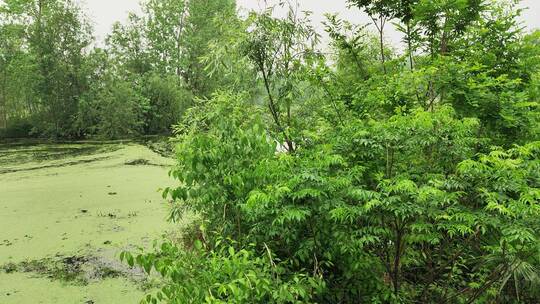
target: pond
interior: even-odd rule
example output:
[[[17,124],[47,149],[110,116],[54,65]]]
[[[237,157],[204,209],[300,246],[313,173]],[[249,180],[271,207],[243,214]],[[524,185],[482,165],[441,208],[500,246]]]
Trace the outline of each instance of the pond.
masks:
[[[131,269],[119,262],[118,255],[122,250],[148,247],[161,235],[176,228],[166,222],[167,208],[158,189],[174,184],[166,174],[173,161],[154,152],[143,145],[127,142],[87,143],[54,144],[46,143],[31,144],[21,143],[0,143],[0,303],[138,303],[145,291],[152,288],[155,282],[147,278],[137,269]]]

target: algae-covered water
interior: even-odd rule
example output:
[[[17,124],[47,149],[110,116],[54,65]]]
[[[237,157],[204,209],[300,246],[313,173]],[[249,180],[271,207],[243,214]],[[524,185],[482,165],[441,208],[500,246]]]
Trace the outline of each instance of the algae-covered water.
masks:
[[[152,241],[168,230],[175,229],[165,220],[167,211],[158,189],[173,184],[166,173],[173,161],[155,153],[143,145],[128,143],[13,144],[0,144],[0,303],[85,303],[89,304],[122,303],[137,303],[152,284],[136,269],[131,269],[119,262],[118,255],[123,250],[151,246]]]

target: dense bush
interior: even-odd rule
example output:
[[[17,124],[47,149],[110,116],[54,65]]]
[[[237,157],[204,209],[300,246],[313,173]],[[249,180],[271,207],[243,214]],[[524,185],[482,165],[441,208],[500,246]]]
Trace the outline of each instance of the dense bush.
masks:
[[[15,119],[11,119],[7,125],[5,129],[0,129],[0,138],[24,138],[32,136],[34,126],[31,123],[30,119],[24,119],[19,118]]]
[[[430,1],[410,1],[408,5],[390,2],[350,1],[378,20],[385,18],[399,20],[406,35],[409,54],[397,55],[386,47],[384,39],[365,39],[361,28],[344,23],[331,15],[327,28],[337,51],[331,62],[313,50],[311,29],[292,12],[284,19],[271,18],[270,13],[252,17],[250,32],[239,35],[240,45],[252,69],[258,73],[265,97],[254,93],[233,93],[235,88],[217,93],[208,101],[197,103],[177,128],[177,164],[170,173],[179,186],[165,189],[164,196],[171,204],[171,220],[181,220],[186,212],[198,214],[203,221],[191,240],[167,242],[166,248],[137,256],[135,263],[162,273],[166,280],[162,292],[147,298],[149,302],[160,300],[183,303],[198,302],[269,303],[535,303],[539,300],[540,174],[540,147],[536,76],[540,61],[535,34],[526,37],[514,28],[516,15],[498,5],[480,7],[478,1],[429,5]],[[274,282],[276,290],[283,290],[283,297],[270,297],[266,292],[268,276],[274,264],[282,281]],[[242,271],[259,274],[232,286]],[[194,266],[183,261],[202,258],[207,260]],[[440,11],[446,14],[447,25],[438,24]],[[164,267],[172,270],[178,276],[161,272]],[[234,239],[224,246],[221,239]],[[506,41],[502,46],[490,39]],[[196,251],[191,244],[200,243]]]
[[[99,109],[99,120],[97,128],[98,134],[109,138],[117,138],[142,134],[144,129],[144,115],[149,111],[149,101],[136,90],[133,88],[131,83],[119,81],[113,82],[111,86],[104,89],[99,96],[99,101],[98,105]],[[116,109],[122,109],[120,112]]]
[[[166,134],[171,132],[173,126],[179,122],[186,109],[190,107],[193,102],[193,94],[181,86],[177,77],[172,76],[164,77],[154,74],[148,76],[142,89],[142,93],[148,100],[149,107],[145,114],[145,134]]]
[[[291,274],[282,266],[271,259],[272,253],[268,250],[266,256],[260,256],[250,248],[237,250],[235,247],[218,242],[214,245],[212,250],[205,249],[199,241],[191,251],[182,250],[173,244],[164,243],[158,248],[155,255],[138,256],[134,257],[128,253],[123,253],[121,258],[131,265],[138,264],[150,273],[151,269],[155,269],[163,277],[170,280],[171,284],[164,288],[154,296],[148,295],[143,302],[151,303],[157,300],[175,303],[313,303],[313,296],[322,286],[321,281],[299,274]]]
[[[485,155],[475,155],[478,122],[473,119],[457,119],[451,107],[443,107],[432,112],[418,110],[406,115],[396,115],[383,122],[351,121],[347,127],[335,129],[328,128],[325,133],[309,138],[295,154],[275,154],[275,144],[258,124],[242,102],[242,96],[223,94],[215,97],[191,124],[193,130],[184,134],[178,150],[179,164],[171,173],[183,185],[165,192],[174,202],[172,217],[179,218],[184,210],[198,211],[205,220],[202,241],[204,245],[213,248],[213,233],[233,237],[240,242],[232,247],[242,248],[243,244],[255,244],[251,251],[262,256],[269,250],[272,254],[264,263],[279,263],[285,273],[325,281],[324,288],[312,289],[312,301],[328,303],[443,301],[495,301],[500,291],[514,284],[523,290],[516,290],[526,298],[528,285],[539,281],[526,270],[535,272],[537,266],[529,264],[538,257],[539,214],[538,203],[540,143],[533,143],[508,150],[497,149]],[[158,255],[143,256],[148,268],[161,266],[162,259],[180,260],[161,250]],[[163,289],[180,292],[173,299],[196,299],[189,292],[173,284],[183,284],[184,280],[172,278],[172,283]],[[219,286],[227,282],[222,269],[205,269],[206,278]],[[235,297],[225,299],[242,303],[281,302],[276,300]],[[229,259],[218,251],[211,251],[211,259]],[[239,272],[251,268],[242,264],[234,264]],[[187,271],[201,268],[172,264]],[[246,292],[258,284],[254,283],[238,293]],[[176,253],[190,254],[175,246]]]

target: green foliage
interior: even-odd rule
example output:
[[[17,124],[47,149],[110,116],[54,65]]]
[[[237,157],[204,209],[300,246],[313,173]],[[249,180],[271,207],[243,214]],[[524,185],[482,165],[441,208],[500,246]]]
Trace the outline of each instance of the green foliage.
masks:
[[[269,142],[266,135],[243,109],[242,96],[225,94],[216,96],[205,110],[190,121],[191,131],[183,134],[178,150],[179,165],[170,174],[181,182],[181,186],[164,191],[175,203],[171,217],[178,220],[186,208],[200,213],[205,218],[203,243],[211,247],[213,233],[233,237],[242,244],[255,244],[252,250],[261,254],[268,250],[280,261],[286,272],[304,274],[323,279],[327,288],[316,294],[315,302],[394,301],[475,301],[480,297],[494,298],[483,293],[505,287],[502,278],[524,266],[523,261],[537,255],[538,218],[539,144],[533,143],[508,150],[496,150],[486,155],[476,155],[478,120],[457,118],[451,107],[443,107],[432,112],[418,109],[408,114],[394,115],[386,121],[350,122],[347,127],[327,130],[324,134],[310,136],[294,154],[274,154],[275,146]],[[209,275],[217,281],[222,272],[214,269]]]
[[[126,24],[115,24],[104,49],[86,50],[92,41],[88,24],[80,9],[69,1],[9,0],[0,5],[0,66],[0,127],[5,136],[33,133],[59,137],[85,137],[97,135],[114,138],[175,131],[177,165],[169,172],[178,185],[164,189],[163,196],[170,204],[170,219],[177,222],[194,213],[198,218],[178,241],[168,237],[152,252],[139,254],[123,253],[121,259],[163,277],[162,289],[142,301],[149,303],[531,303],[539,302],[540,172],[540,32],[524,33],[520,27],[515,1],[468,0],[347,1],[370,15],[378,35],[369,34],[366,27],[349,23],[329,14],[324,25],[331,41],[328,55],[318,49],[318,36],[309,20],[309,13],[302,15],[292,6],[283,18],[275,18],[273,8],[240,19],[233,0],[205,1],[149,0],[142,3],[143,15],[130,14]],[[394,48],[385,41],[385,25],[392,21],[404,35],[405,48]]]
[[[155,134],[170,133],[172,125],[178,123],[186,109],[192,105],[195,98],[207,98],[224,83],[231,83],[230,77],[209,71],[207,58],[212,54],[210,45],[223,44],[243,28],[233,27],[242,23],[236,14],[236,3],[230,0],[210,1],[188,1],[178,0],[156,1],[150,0],[142,3],[143,15],[130,13],[126,24],[116,23],[107,39],[105,49],[92,48],[93,40],[90,23],[78,5],[70,0],[10,0],[0,4],[0,128],[4,129],[21,119],[29,121],[32,127],[30,132],[24,132],[23,136],[33,135],[54,138],[79,138],[97,136],[114,138],[142,134]],[[14,132],[2,130],[3,134]],[[243,74],[254,75],[248,71]],[[120,94],[125,94],[124,101]]]
[[[217,95],[203,107],[194,108],[188,116],[187,125],[179,127],[182,140],[177,153],[177,158],[184,160],[171,171],[170,175],[182,182],[183,186],[173,189],[165,189],[164,197],[170,194],[173,199],[177,200],[172,213],[172,218],[177,218],[183,208],[187,207],[204,213],[210,224],[209,230],[224,230],[229,235],[241,235],[243,230],[240,215],[239,200],[247,195],[246,185],[253,185],[257,183],[255,169],[259,161],[274,154],[275,145],[261,126],[261,121],[256,115],[257,110],[244,101],[245,96],[227,93]],[[225,220],[234,216],[237,220],[232,223]]]
[[[171,0],[161,1],[150,0],[142,2],[143,16],[130,15],[128,25],[117,24],[108,39],[112,51],[123,63],[129,71],[139,74],[143,74],[151,71],[158,75],[175,76],[182,79],[186,89],[196,96],[207,97],[216,89],[215,82],[220,80],[217,75],[209,76],[205,69],[205,65],[201,58],[208,56],[210,42],[216,43],[228,29],[223,29],[219,22],[223,19],[236,23],[238,19],[235,13],[236,6],[235,1],[227,0],[197,1]]]
[[[254,17],[252,29],[244,42],[244,48],[245,56],[251,61],[262,81],[267,97],[267,103],[274,124],[275,132],[288,151],[294,151],[295,129],[295,110],[297,106],[294,101],[301,98],[302,76],[306,71],[303,62],[311,63],[317,57],[315,53],[315,47],[318,42],[318,36],[309,22],[308,16],[299,16],[297,11],[290,8],[285,19],[272,18],[272,9]]]
[[[109,52],[117,61],[122,70],[137,75],[141,75],[150,71],[152,67],[149,56],[144,47],[145,39],[141,28],[144,28],[144,19],[130,12],[126,25],[118,22],[113,25],[112,31],[106,40]]]
[[[150,74],[147,78],[142,89],[142,94],[148,99],[149,107],[146,112],[144,121],[146,122],[145,133],[150,134],[169,133],[173,125],[177,124],[180,119],[186,110],[192,104],[193,94],[180,85],[178,79],[173,76],[163,78],[155,74]]]
[[[186,211],[198,213],[203,220],[198,236],[204,253],[230,259],[215,243],[223,237],[236,240],[229,246],[263,256],[269,252],[287,278],[296,275],[322,282],[310,299],[318,303],[469,303],[516,302],[535,303],[539,295],[530,288],[539,283],[537,276],[540,232],[538,198],[540,155],[538,139],[537,84],[535,76],[538,44],[534,34],[524,39],[513,26],[516,15],[503,13],[500,6],[484,7],[482,2],[412,1],[401,5],[384,1],[355,3],[374,15],[398,19],[407,36],[408,53],[400,56],[386,49],[381,41],[364,34],[364,29],[330,16],[326,25],[336,51],[335,62],[314,55],[307,43],[309,30],[291,14],[279,21],[267,14],[256,16],[243,46],[266,91],[265,105],[252,101],[250,94],[219,93],[203,104],[197,104],[178,128],[177,166],[170,173],[179,183],[176,188],[167,188],[163,195],[172,203],[171,220],[180,220]],[[204,268],[209,282],[222,282],[227,270]],[[178,286],[182,280],[173,278],[166,286],[185,297],[193,291]],[[251,289],[243,286],[236,295],[241,300]],[[306,52],[310,55],[296,59],[289,55]],[[447,24],[440,24],[439,13],[445,16]],[[416,55],[416,47],[430,51]],[[275,144],[285,140],[285,151]],[[502,38],[509,42],[501,45],[494,43]],[[182,244],[171,244],[180,253]],[[490,62],[488,52],[499,59]],[[173,253],[163,256],[178,261]],[[300,51],[287,53],[287,46]],[[526,68],[518,60],[529,60]],[[268,268],[258,265],[259,272]],[[189,272],[191,266],[180,267]]]
[[[270,251],[266,255],[260,256],[250,247],[236,251],[235,246],[227,245],[219,241],[213,246],[214,250],[205,250],[199,241],[191,251],[179,249],[175,244],[164,243],[159,246],[155,254],[144,254],[135,256],[127,252],[121,253],[121,259],[125,260],[130,266],[137,265],[149,273],[154,270],[164,277],[173,282],[153,295],[148,295],[141,303],[156,303],[160,302],[175,303],[290,303],[312,303],[313,294],[323,287],[320,281],[301,274],[294,274],[290,276],[280,264],[275,262]]]
[[[117,138],[137,135],[142,133],[144,126],[142,117],[149,111],[149,102],[145,97],[140,95],[137,91],[133,89],[131,84],[126,82],[119,81],[110,83],[110,87],[106,87],[99,95],[98,115],[99,119],[97,130],[98,134],[108,138]],[[117,109],[122,109],[122,111],[117,111]]]
[[[86,83],[84,75],[80,71],[84,58],[84,50],[92,43],[89,23],[78,6],[70,1],[57,0],[53,1],[25,0],[23,1],[6,1],[3,5],[1,26],[7,28],[6,41],[0,52],[5,53],[6,66],[2,65],[3,75],[2,96],[5,121],[8,117],[25,118],[32,116],[34,133],[55,137],[70,137],[74,135],[72,127],[74,114],[76,113],[80,95]]]
[[[28,136],[32,133],[33,127],[32,123],[28,119],[12,118],[9,122],[4,129],[0,129],[0,138],[23,138]]]

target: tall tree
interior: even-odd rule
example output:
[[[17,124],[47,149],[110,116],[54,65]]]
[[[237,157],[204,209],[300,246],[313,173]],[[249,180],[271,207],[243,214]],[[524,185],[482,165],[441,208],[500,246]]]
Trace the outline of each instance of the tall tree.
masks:
[[[92,41],[91,28],[88,21],[78,6],[70,0],[6,0],[2,11],[12,23],[24,28],[22,37],[18,46],[18,51],[25,54],[27,60],[25,66],[36,66],[36,71],[31,82],[21,82],[20,85],[28,85],[24,89],[33,91],[36,95],[32,105],[32,113],[25,114],[37,115],[34,124],[38,132],[54,136],[73,136],[72,124],[79,98],[85,86],[85,77],[81,73],[81,67],[85,59],[85,51]]]
[[[297,98],[303,71],[304,62],[310,62],[315,56],[315,46],[318,42],[318,36],[314,30],[309,24],[306,16],[300,16],[297,10],[293,7],[289,7],[287,17],[282,19],[272,17],[271,9],[259,15],[255,16],[252,30],[245,41],[245,51],[247,56],[251,61],[262,80],[267,97],[267,105],[277,132],[284,141],[288,152],[294,152],[295,148],[294,138],[296,130],[294,130],[294,102]]]
[[[181,0],[149,0],[143,4],[144,17],[146,21],[145,34],[148,46],[148,52],[151,58],[155,69],[162,74],[175,74],[183,79],[183,80],[196,95],[207,96],[211,93],[213,85],[205,70],[205,65],[200,60],[208,54],[209,42],[220,38],[223,32],[218,18],[227,18],[236,17],[236,2],[232,0],[201,0],[197,1]]]

